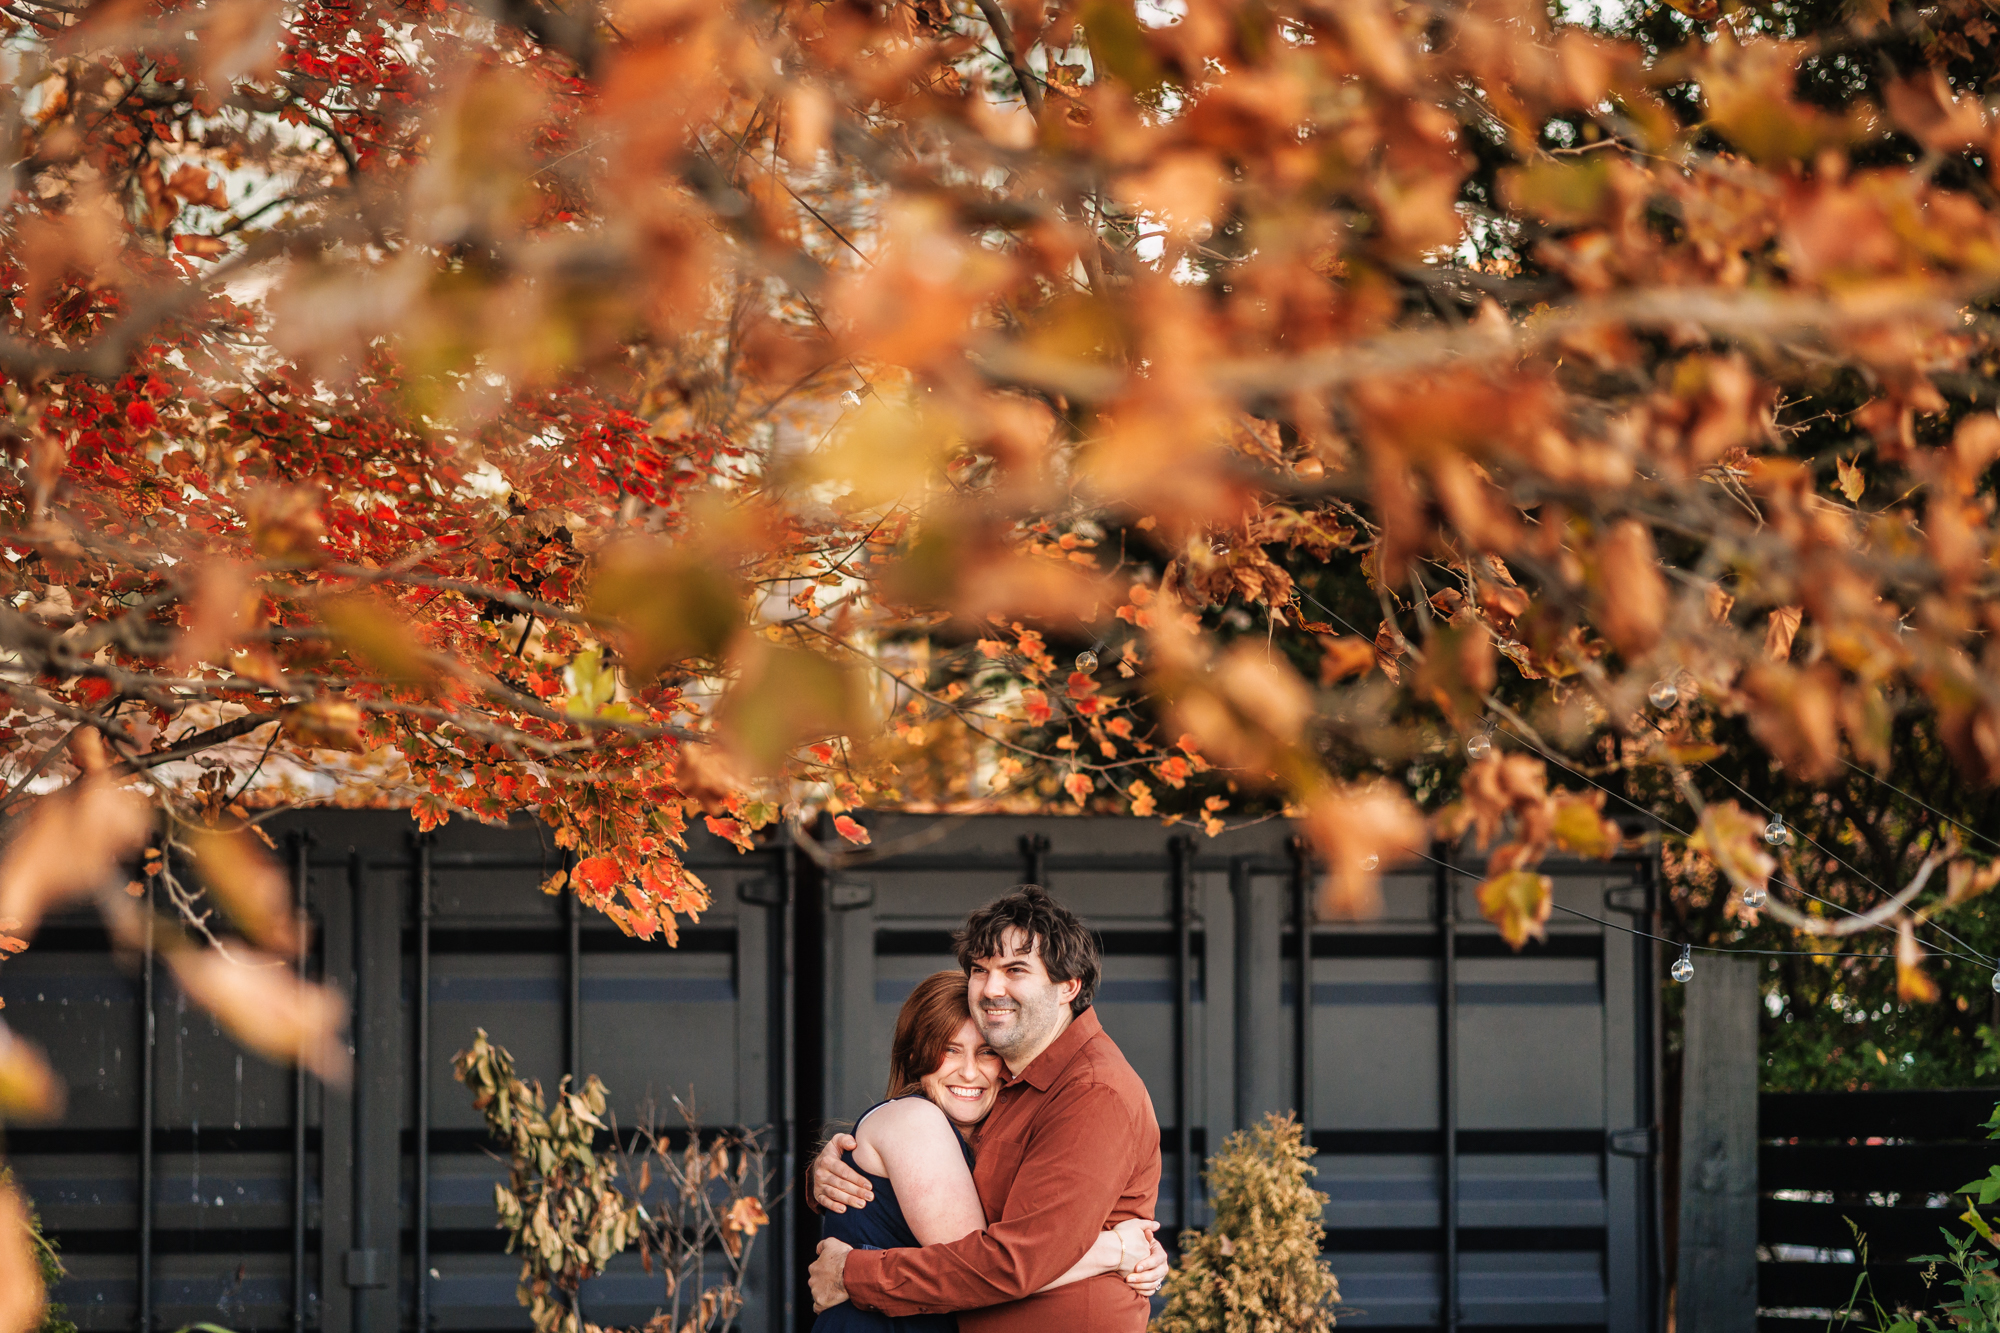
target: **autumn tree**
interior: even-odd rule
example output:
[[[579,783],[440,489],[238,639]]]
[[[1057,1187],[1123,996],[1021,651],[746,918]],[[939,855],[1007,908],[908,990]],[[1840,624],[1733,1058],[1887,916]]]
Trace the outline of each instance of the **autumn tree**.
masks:
[[[539,817],[575,860],[554,882],[637,935],[667,939],[707,898],[677,853],[693,822],[743,845],[773,829],[825,857],[805,814],[860,843],[866,805],[1131,811],[1219,829],[1236,814],[1290,813],[1326,865],[1323,911],[1373,911],[1381,870],[1444,834],[1484,845],[1483,907],[1519,945],[1551,912],[1543,855],[1617,848],[1606,788],[1675,803],[1688,863],[1733,907],[1824,940],[1892,932],[1902,995],[1935,995],[1924,943],[1997,872],[1937,827],[1842,914],[1819,915],[1753,799],[1710,780],[1719,745],[1777,764],[1790,797],[1895,766],[1906,736],[1927,736],[1962,787],[2000,778],[1990,392],[2000,243],[1984,5],[1884,3],[1814,27],[1795,9],[1645,9],[1623,34],[1564,25],[1527,0],[1191,0],[1182,7],[1047,0],[622,0],[618,4],[19,0],[9,8],[14,189],[0,212],[5,277],[0,751],[18,831],[0,871],[0,907],[24,939],[57,903],[94,901],[119,940],[152,938],[185,986],[259,1049],[339,1073],[338,1004],[215,941],[289,958],[297,930],[254,829],[266,810],[319,799],[403,803],[418,819]],[[54,1096],[31,1050],[0,1042],[10,1111]]]

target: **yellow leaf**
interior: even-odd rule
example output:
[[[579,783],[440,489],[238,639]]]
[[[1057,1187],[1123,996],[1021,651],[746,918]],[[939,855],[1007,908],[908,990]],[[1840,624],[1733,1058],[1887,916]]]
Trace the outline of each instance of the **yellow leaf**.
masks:
[[[318,606],[319,617],[339,647],[355,655],[367,667],[397,685],[412,685],[434,678],[438,671],[437,663],[424,649],[402,616],[383,600],[368,596],[350,595],[328,598]]]
[[[39,1050],[32,1044],[17,1036],[5,1024],[0,1024],[0,1114],[12,1119],[49,1117],[60,1113],[64,1100],[62,1086]]]
[[[1603,792],[1587,795],[1560,793],[1553,800],[1552,833],[1558,845],[1580,856],[1602,859],[1613,855],[1621,845],[1622,835],[1617,824],[1602,814]]]
[[[741,589],[714,559],[691,550],[654,541],[633,539],[611,544],[600,556],[589,600],[590,613],[615,621],[617,647],[635,686],[650,683],[666,665],[690,659],[713,659],[720,656],[744,619]]]
[[[1553,883],[1548,876],[1525,870],[1513,870],[1481,883],[1477,892],[1482,915],[1498,927],[1503,938],[1516,950],[1522,948],[1529,938],[1546,939],[1545,924],[1553,908]]]
[[[1865,478],[1858,467],[1844,459],[1836,458],[1836,468],[1839,488],[1850,502],[1858,502],[1865,489]]]
[[[752,638],[743,656],[739,678],[720,705],[716,722],[734,754],[754,773],[775,773],[789,751],[804,743],[836,735],[857,736],[868,734],[874,726],[864,681],[850,668],[808,651],[774,645]]]
[[[2000,882],[2000,860],[1991,861],[1982,866],[1961,858],[1951,863],[1947,871],[1948,888],[1945,906],[1956,906],[1984,893]]]

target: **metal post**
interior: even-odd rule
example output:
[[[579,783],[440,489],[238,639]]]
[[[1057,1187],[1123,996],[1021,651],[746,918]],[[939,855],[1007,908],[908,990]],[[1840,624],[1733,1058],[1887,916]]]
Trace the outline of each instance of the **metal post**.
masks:
[[[565,1068],[574,1086],[581,1078],[582,1036],[581,975],[580,941],[582,918],[581,902],[572,883],[564,897],[567,928],[565,1010]],[[576,859],[573,854],[566,856],[566,868],[573,877]]]
[[[307,1300],[306,1281],[307,1183],[307,1076],[303,1050],[294,1070],[293,1091],[292,1191],[292,1327],[295,1333],[302,1333],[306,1327]],[[311,837],[303,831],[292,834],[295,921],[298,933],[297,970],[302,985],[309,975],[309,953],[308,860]]]
[[[1194,889],[1192,867],[1193,843],[1190,837],[1178,836],[1170,840],[1176,950],[1174,1063],[1177,1157],[1177,1227],[1184,1229],[1192,1225],[1193,1177],[1191,1078],[1193,1027],[1191,996],[1191,939]]]
[[[1047,856],[1052,844],[1048,836],[1042,833],[1024,834],[1019,841],[1020,850],[1025,862],[1027,882],[1047,888]]]
[[[1312,958],[1314,909],[1311,893],[1309,854],[1304,839],[1293,837],[1289,844],[1292,859],[1291,896],[1291,914],[1297,948],[1297,998],[1293,1036],[1294,1099],[1306,1144],[1311,1146],[1313,1130],[1313,1041]]]
[[[1443,1260],[1441,1278],[1441,1325],[1448,1333],[1459,1326],[1458,1275],[1458,1249],[1459,1187],[1457,1079],[1456,892],[1448,864],[1452,852],[1445,848],[1436,877],[1440,943],[1439,1040],[1441,1144],[1441,1224],[1443,1235]]]
[[[413,1231],[415,1251],[414,1322],[417,1333],[424,1333],[430,1327],[429,1160],[431,1043],[430,984],[431,979],[432,873],[432,834],[420,834],[416,843],[417,901],[414,1127],[415,1166]]]
[[[139,1333],[151,1333],[153,1324],[154,1148],[156,1056],[155,979],[155,906],[156,876],[146,877],[146,917],[142,962],[140,1116],[139,1139],[138,1297],[137,1326]]]

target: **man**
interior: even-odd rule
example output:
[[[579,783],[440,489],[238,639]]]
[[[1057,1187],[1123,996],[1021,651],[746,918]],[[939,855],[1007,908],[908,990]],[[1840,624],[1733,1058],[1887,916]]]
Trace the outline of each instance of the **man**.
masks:
[[[990,1225],[957,1241],[918,1249],[856,1250],[833,1238],[823,1240],[809,1274],[816,1310],[844,1301],[891,1316],[960,1312],[960,1333],[1142,1333],[1151,1310],[1147,1299],[1115,1273],[1102,1275],[1043,1293],[1038,1290],[1079,1260],[1102,1228],[1127,1219],[1153,1217],[1161,1167],[1159,1128],[1148,1093],[1090,1007],[1102,971],[1095,938],[1075,916],[1037,886],[1026,886],[974,913],[954,939],[958,960],[968,973],[968,1003],[985,1039],[1007,1066],[997,1103],[977,1132],[974,1180]],[[814,1163],[814,1195],[827,1209],[862,1206],[873,1196],[868,1183],[838,1160],[853,1140],[840,1135]]]

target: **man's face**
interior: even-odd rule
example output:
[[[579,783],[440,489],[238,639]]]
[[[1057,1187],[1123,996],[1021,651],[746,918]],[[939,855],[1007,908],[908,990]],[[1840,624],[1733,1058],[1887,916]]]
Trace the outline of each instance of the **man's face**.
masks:
[[[1081,984],[1080,980],[1052,981],[1039,954],[1038,940],[1017,928],[1010,928],[1003,934],[1000,954],[974,960],[969,972],[969,1005],[985,1039],[1016,1071],[1038,1052],[1062,1029]]]

